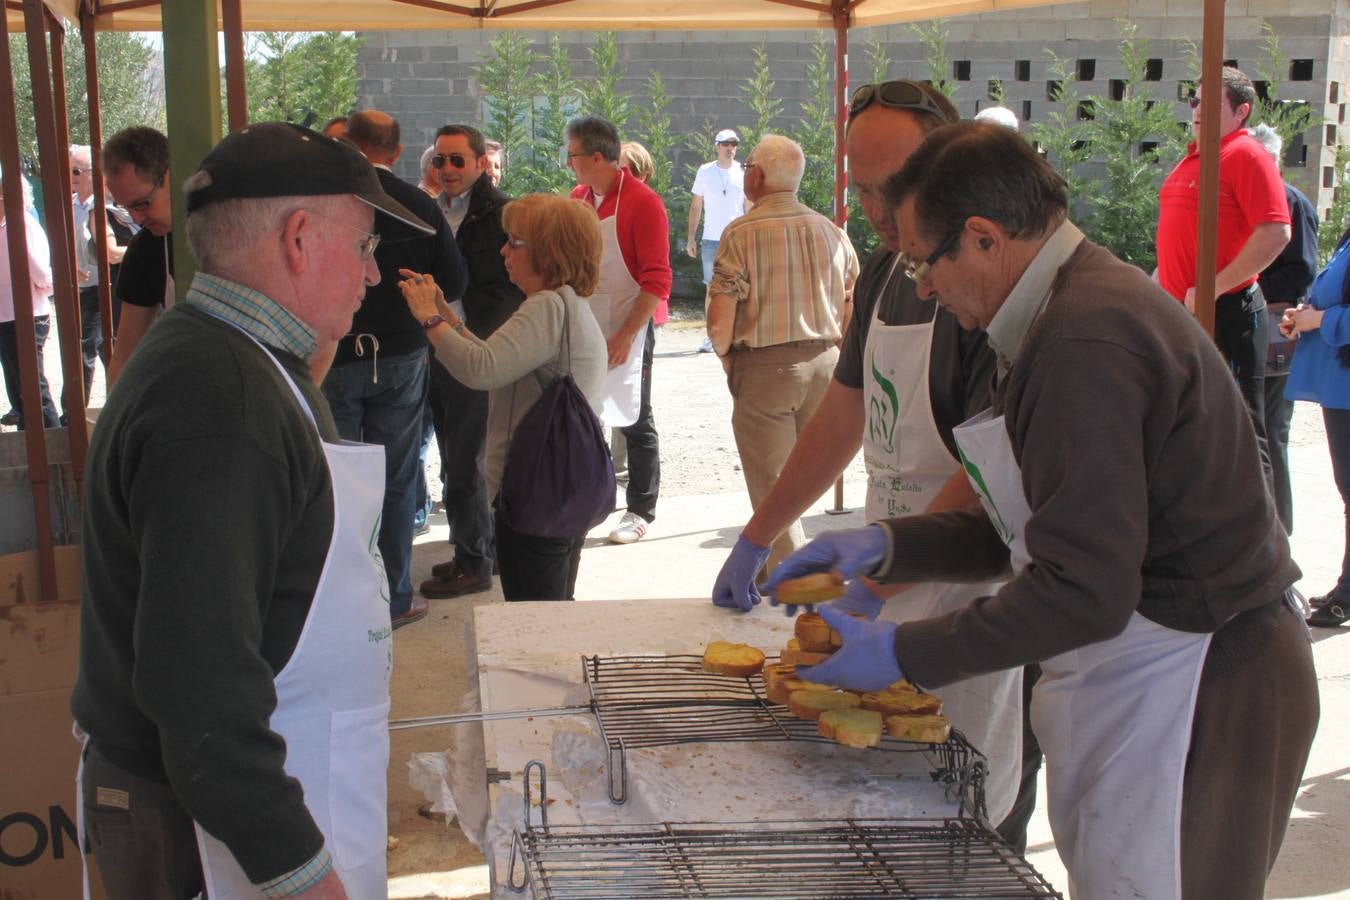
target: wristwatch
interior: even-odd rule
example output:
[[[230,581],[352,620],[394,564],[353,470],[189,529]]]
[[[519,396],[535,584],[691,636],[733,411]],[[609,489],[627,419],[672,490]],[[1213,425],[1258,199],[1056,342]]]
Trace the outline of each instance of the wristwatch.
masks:
[[[425,319],[422,323],[422,327],[428,331],[433,328],[438,324],[447,322],[448,321],[444,315],[437,314]]]

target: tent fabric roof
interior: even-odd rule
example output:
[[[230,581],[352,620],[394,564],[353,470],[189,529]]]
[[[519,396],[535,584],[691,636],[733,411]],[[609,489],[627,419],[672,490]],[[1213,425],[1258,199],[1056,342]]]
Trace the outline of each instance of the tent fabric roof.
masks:
[[[245,30],[313,31],[318,30],[403,30],[501,28],[552,30],[759,30],[833,28],[833,7],[850,11],[850,28],[1042,5],[1047,0],[241,0]],[[158,5],[136,6],[137,0],[96,0],[100,30],[160,30]],[[53,5],[75,7],[79,0],[48,0]]]

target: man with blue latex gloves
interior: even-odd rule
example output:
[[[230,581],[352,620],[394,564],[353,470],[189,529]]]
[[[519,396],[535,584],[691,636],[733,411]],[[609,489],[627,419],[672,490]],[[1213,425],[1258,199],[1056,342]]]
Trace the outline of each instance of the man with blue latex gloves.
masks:
[[[1279,850],[1316,728],[1319,698],[1309,643],[1289,590],[1300,575],[1262,476],[1256,436],[1228,366],[1193,318],[1139,270],[1092,243],[1068,220],[1064,180],[1020,137],[991,126],[963,122],[934,131],[887,186],[904,256],[923,297],[935,296],[967,329],[982,329],[999,357],[992,408],[955,429],[963,466],[984,507],[890,519],[810,545],[783,563],[766,586],[770,594],[781,580],[834,567],[892,582],[985,578],[1013,571],[1005,586],[957,611],[901,624],[830,621],[844,633],[843,647],[826,663],[802,674],[856,689],[873,687],[899,670],[923,688],[941,688],[982,673],[1041,661],[1031,716],[1049,766],[1049,820],[1075,896],[1104,897],[1121,893],[1153,898],[1260,897]],[[888,537],[878,553],[877,529]]]
[[[761,598],[755,582],[772,541],[822,495],[862,449],[868,474],[867,521],[958,507],[977,501],[961,471],[952,429],[987,406],[995,359],[982,333],[966,331],[931,299],[920,299],[897,254],[900,236],[882,193],[884,185],[932,130],[960,118],[943,94],[920,82],[899,80],[859,88],[852,97],[847,138],[851,184],[858,189],[865,214],[885,243],[866,261],[856,285],[854,311],[826,397],[801,433],[772,491],[761,501],[718,576],[712,599],[718,606],[749,611]],[[1026,824],[1033,810],[1040,753],[1025,727],[1021,704],[1024,688],[1017,673],[998,673],[973,680],[943,696],[952,721],[989,758],[988,809],[1001,834],[1018,850],[1025,848]],[[910,590],[854,577],[834,609],[897,621],[927,617],[964,606],[970,599],[996,589],[996,584],[923,585]]]

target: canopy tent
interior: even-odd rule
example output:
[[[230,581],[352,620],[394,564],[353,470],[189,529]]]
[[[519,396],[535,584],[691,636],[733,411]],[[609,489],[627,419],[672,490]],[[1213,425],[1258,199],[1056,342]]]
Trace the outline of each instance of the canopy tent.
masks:
[[[836,220],[846,215],[844,137],[848,29],[1052,4],[1055,0],[646,0],[374,0],[217,0],[184,0],[172,0],[161,8],[159,0],[6,0],[5,31],[27,32],[49,229],[64,229],[66,241],[51,240],[66,406],[77,423],[84,407],[69,204],[59,201],[70,194],[60,39],[65,23],[78,21],[84,38],[92,146],[100,146],[95,30],[163,30],[172,172],[189,172],[219,137],[217,33],[224,31],[230,128],[244,125],[243,32],[247,30],[439,30],[476,28],[554,30],[833,30],[835,37]],[[1203,328],[1213,334],[1218,180],[1218,136],[1210,131],[1202,140],[1196,311]],[[23,369],[24,407],[30,422],[38,409],[32,310],[24,308],[26,269],[22,228],[9,228],[9,241]],[[47,500],[46,451],[40,428],[27,433],[29,474],[34,493],[42,597],[54,597],[55,573]],[[12,70],[6,40],[0,50],[0,161],[4,165],[8,219],[23,219],[15,182],[18,160]],[[1223,0],[1204,0],[1203,77],[1218,82],[1223,52]],[[175,244],[178,284],[185,289],[194,264],[182,235]],[[84,428],[71,433],[72,464],[79,484],[86,450]],[[1203,93],[1202,117],[1217,122],[1220,91]],[[107,277],[100,279],[105,339],[111,342]],[[186,219],[181,191],[173,184],[174,218],[179,232]],[[96,229],[104,233],[102,203],[96,204]],[[95,162],[95,192],[102,197],[102,177]],[[106,274],[106,247],[100,246],[101,265]]]
[[[242,0],[243,25],[246,30],[312,31],[317,30],[403,30],[492,28],[551,30],[745,30],[834,28],[840,15],[847,17],[849,27],[863,27],[1044,5],[1057,0],[645,0],[476,0]],[[160,30],[159,4],[142,0],[99,0],[95,5],[98,28],[110,30]]]

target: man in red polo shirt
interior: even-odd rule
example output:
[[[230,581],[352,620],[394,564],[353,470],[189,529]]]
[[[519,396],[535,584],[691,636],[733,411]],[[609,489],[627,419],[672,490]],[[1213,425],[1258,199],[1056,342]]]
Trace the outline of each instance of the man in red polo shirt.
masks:
[[[1217,123],[1220,140],[1215,335],[1217,345],[1232,368],[1265,455],[1264,382],[1268,335],[1266,304],[1256,278],[1275,259],[1290,239],[1290,218],[1282,180],[1276,164],[1244,127],[1257,99],[1251,80],[1236,68],[1224,66],[1222,76],[1224,90]],[[1156,243],[1158,266],[1155,276],[1164,289],[1194,313],[1200,168],[1198,141],[1202,127],[1198,88],[1191,102],[1193,131],[1197,139],[1162,185]]]
[[[662,198],[619,165],[620,142],[616,126],[600,117],[586,117],[570,121],[565,130],[567,159],[578,185],[570,196],[593,204],[601,221],[603,245],[599,283],[589,300],[609,346],[609,363],[602,414],[604,425],[621,429],[627,441],[628,462],[627,511],[608,539],[616,543],[632,543],[642,538],[654,518],[660,478],[658,438],[651,409],[651,370],[654,345],[653,314],[669,295],[672,282],[667,215]]]

